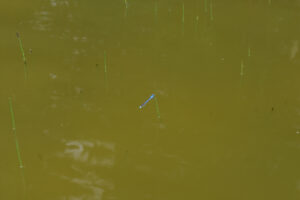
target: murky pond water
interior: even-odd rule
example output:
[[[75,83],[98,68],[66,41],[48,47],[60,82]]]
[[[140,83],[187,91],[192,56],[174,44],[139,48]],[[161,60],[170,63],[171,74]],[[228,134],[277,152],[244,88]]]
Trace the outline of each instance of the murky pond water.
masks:
[[[139,200],[144,199],[159,200],[205,199],[252,200],[281,199],[295,200],[300,198],[300,71],[299,40],[300,0],[272,0],[225,1],[218,0],[172,1],[146,1],[128,0],[122,1],[38,0],[20,1],[4,1],[0,3],[1,16],[0,47],[1,62],[0,75],[0,131],[0,199],[13,200],[100,200]],[[152,94],[156,95],[143,108],[138,109]]]

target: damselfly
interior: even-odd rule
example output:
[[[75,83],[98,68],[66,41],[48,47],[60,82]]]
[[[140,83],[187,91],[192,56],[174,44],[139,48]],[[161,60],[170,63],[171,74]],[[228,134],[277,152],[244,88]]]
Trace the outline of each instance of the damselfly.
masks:
[[[153,93],[143,104],[139,106],[139,109],[142,109],[149,101],[155,97],[155,96]]]

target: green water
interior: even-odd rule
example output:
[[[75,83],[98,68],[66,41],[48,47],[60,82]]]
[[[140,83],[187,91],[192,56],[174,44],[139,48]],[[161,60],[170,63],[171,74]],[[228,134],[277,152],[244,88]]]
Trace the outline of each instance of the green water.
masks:
[[[20,1],[1,1],[0,6],[0,56],[0,125],[0,199],[13,200],[142,200],[180,200],[184,199],[227,200],[295,200],[300,198],[300,72],[299,39],[300,1],[285,1],[254,0],[242,1],[231,0],[165,1],[144,1],[130,0],[124,1],[34,0]],[[26,60],[26,76],[24,70],[24,60],[16,32],[20,34]],[[137,108],[152,94],[157,96],[142,109]],[[16,128],[14,131],[11,117],[9,98],[12,104]],[[20,160],[24,167],[20,169]]]

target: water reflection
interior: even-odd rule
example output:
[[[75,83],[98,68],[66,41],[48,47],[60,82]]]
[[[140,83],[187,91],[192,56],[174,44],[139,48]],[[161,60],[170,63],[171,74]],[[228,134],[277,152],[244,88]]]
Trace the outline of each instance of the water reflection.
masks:
[[[30,23],[33,23],[33,28],[34,30],[43,31],[47,31],[51,30],[51,26],[53,25],[53,21],[52,16],[48,11],[39,11],[34,13],[34,17],[35,19]]]
[[[52,7],[63,6],[69,6],[70,4],[68,0],[50,0],[50,4]],[[76,2],[75,0],[74,2]]]
[[[103,195],[106,190],[114,190],[114,184],[109,181],[103,179],[92,172],[86,172],[77,168],[73,167],[71,167],[75,170],[80,173],[80,179],[79,177],[73,178],[75,177],[61,176],[60,177],[61,179],[66,180],[71,183],[77,185],[82,188],[90,191],[90,193],[85,193],[77,196],[73,195],[66,196],[61,199],[89,199],[93,200],[94,199],[98,200],[103,198]]]
[[[64,145],[65,143],[65,148],[64,152],[59,154],[59,157],[70,158],[74,160],[74,161],[83,162],[90,165],[95,165],[105,167],[113,167],[115,162],[114,154],[113,154],[115,150],[115,144],[110,142],[97,141],[77,140],[67,141],[63,140]],[[106,155],[101,158],[100,157],[96,155],[92,155],[91,151],[99,151],[99,148],[107,151],[109,155]]]
[[[55,173],[55,176],[57,176],[61,179],[70,183],[73,189],[78,188],[84,192],[79,193],[77,196],[75,191],[69,194],[66,191],[65,194],[61,199],[87,199],[96,200],[103,199],[105,193],[106,198],[110,195],[110,191],[115,189],[114,183],[110,180],[102,177],[106,176],[98,172],[99,167],[110,168],[114,167],[115,163],[114,152],[115,154],[115,144],[112,142],[96,140],[69,140],[63,139],[62,142],[64,144],[64,148],[62,152],[58,153],[57,157],[64,160],[59,163],[69,163],[69,159],[71,159],[71,163],[70,167],[68,171],[72,171],[71,176],[67,171],[63,174]]]
[[[150,3],[129,2],[128,15],[124,20],[122,2],[112,1],[103,2],[95,1],[42,0],[32,18],[31,24],[22,30],[29,30],[25,41],[34,49],[30,69],[32,77],[25,88],[13,85],[21,109],[16,108],[16,114],[25,156],[24,160],[31,164],[26,144],[47,144],[38,157],[48,171],[55,173],[55,179],[40,176],[28,167],[29,183],[37,186],[32,193],[37,196],[44,195],[39,184],[43,178],[53,193],[63,199],[112,199],[106,195],[116,188],[125,190],[119,199],[144,199],[146,193],[150,199],[185,199],[180,197],[189,193],[194,199],[208,199],[197,189],[205,187],[209,191],[225,192],[233,196],[239,192],[249,194],[256,189],[265,187],[261,184],[279,187],[263,177],[268,173],[274,177],[280,173],[279,183],[295,182],[293,166],[297,166],[295,160],[299,145],[300,126],[296,126],[291,135],[284,133],[293,111],[288,105],[278,106],[283,96],[296,107],[300,104],[293,99],[298,90],[297,68],[289,64],[297,61],[299,46],[296,28],[283,33],[281,26],[275,27],[278,37],[274,37],[272,17],[280,6],[275,4],[270,11],[269,25],[265,30],[264,15],[252,7],[251,14],[252,24],[233,11],[248,12],[248,6],[240,3],[236,5],[215,4],[215,22],[210,22],[209,15],[204,13],[202,4],[197,11],[186,2],[186,20],[184,36],[180,35],[180,3],[159,2],[155,25],[153,8],[148,7]],[[163,116],[161,121],[155,119],[155,105],[149,105],[146,110],[137,114],[138,98],[153,92],[158,96]],[[110,91],[104,94],[103,57],[104,50],[108,52],[109,79]],[[239,80],[239,63],[243,58],[246,69],[246,75],[241,90],[236,89],[236,84]],[[271,44],[280,44],[281,38],[286,38],[283,44],[283,56],[277,57],[277,48],[271,49],[272,58],[268,57]],[[10,71],[9,80],[4,86],[16,83],[15,71]],[[45,136],[55,138],[51,141],[38,139],[40,129]],[[42,146],[30,147],[30,151],[37,152]],[[197,34],[193,24],[197,15]],[[6,158],[15,157],[15,150]],[[6,102],[2,110],[9,111]],[[8,61],[5,65],[10,66],[16,65]],[[106,137],[105,141],[93,138]],[[292,12],[287,15],[297,19]],[[251,57],[246,47],[251,47]],[[265,35],[270,46],[266,47]],[[262,172],[254,175],[253,170]],[[285,18],[285,13],[277,12]],[[9,86],[5,92],[11,93]],[[119,147],[125,149],[120,154]],[[229,173],[232,179],[227,182]],[[254,178],[253,185],[248,183]],[[26,2],[30,7],[35,5]],[[287,168],[290,174],[284,173]],[[203,180],[206,174],[211,175]],[[280,22],[287,24],[288,20]],[[6,68],[15,70],[20,68]]]
[[[90,190],[90,194],[85,194],[87,193],[77,196],[68,196],[68,199],[102,199],[104,191],[107,190],[113,190],[115,189],[114,184],[107,180],[103,179],[96,174],[92,172],[86,172],[77,168],[73,166],[73,169],[81,174],[81,178],[75,177],[77,178],[64,176],[59,177],[70,182],[71,183],[78,185],[83,188]]]
[[[290,51],[290,60],[293,60],[298,52],[298,40],[294,40],[293,42],[292,40],[292,43]]]
[[[51,0],[49,1],[44,1],[39,11],[34,12],[33,19],[29,21],[29,22],[34,30],[43,31],[52,31],[51,37],[67,40],[72,40],[78,42],[87,42],[87,36],[81,34],[81,30],[74,27],[74,16],[71,7],[77,7],[77,1],[70,2],[66,0]],[[60,29],[56,29],[58,23],[62,25]]]

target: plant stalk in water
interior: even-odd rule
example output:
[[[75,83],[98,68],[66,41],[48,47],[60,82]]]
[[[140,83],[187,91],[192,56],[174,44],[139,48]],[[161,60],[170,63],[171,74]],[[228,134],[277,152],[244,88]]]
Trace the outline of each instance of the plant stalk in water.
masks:
[[[196,16],[195,29],[195,33],[197,38],[198,32],[198,28],[199,20],[199,16]]]
[[[26,192],[27,193],[25,177],[24,170],[24,166],[22,161],[21,156],[19,145],[16,132],[16,128],[15,117],[13,109],[12,102],[11,98],[9,98],[9,107],[11,116],[12,126],[13,133],[15,141],[17,156],[19,164],[20,170],[21,168],[21,173],[23,186],[25,197],[25,199],[27,199],[26,196],[27,196]]]
[[[22,42],[20,36],[20,35],[17,31],[16,35],[19,42],[19,44],[22,55],[24,66],[24,72],[25,80],[27,80],[27,63],[23,47]]]
[[[184,26],[185,18],[184,7],[184,3],[182,3],[182,33],[184,36]]]
[[[124,0],[125,8],[124,16],[127,17],[128,3],[128,1],[126,0]]]
[[[213,13],[213,5],[212,0],[210,2],[210,20],[213,21],[214,20]]]
[[[154,99],[155,103],[156,111],[158,119],[160,119],[160,113],[158,103],[157,97],[153,94],[144,102],[144,103],[139,106],[139,109],[141,109],[146,106],[147,103],[153,99]]]
[[[11,117],[12,123],[12,128],[15,140],[16,146],[17,155],[19,163],[19,167],[22,168],[23,168],[23,163],[21,157],[19,145],[16,133],[16,129],[15,118],[13,109],[12,102],[11,98],[9,98],[9,105]]]
[[[154,9],[155,21],[157,19],[158,15],[158,4],[156,0],[155,2]]]
[[[184,16],[185,18],[184,13],[184,3],[182,3],[182,22],[183,24],[185,20]]]
[[[208,11],[208,5],[207,0],[204,0],[204,10],[206,14]]]
[[[252,48],[248,47],[248,57],[252,56],[251,55],[251,49]]]
[[[154,101],[155,99],[155,103],[157,118],[160,119],[161,117],[159,107],[157,98],[155,95]]]
[[[107,72],[108,74],[107,69],[107,62],[106,51],[104,51],[104,71],[105,85],[106,91],[108,88],[108,78],[107,75],[108,77]]]
[[[241,67],[240,71],[241,81],[241,85],[242,83],[242,82],[244,74],[244,64],[242,59],[241,61]]]

